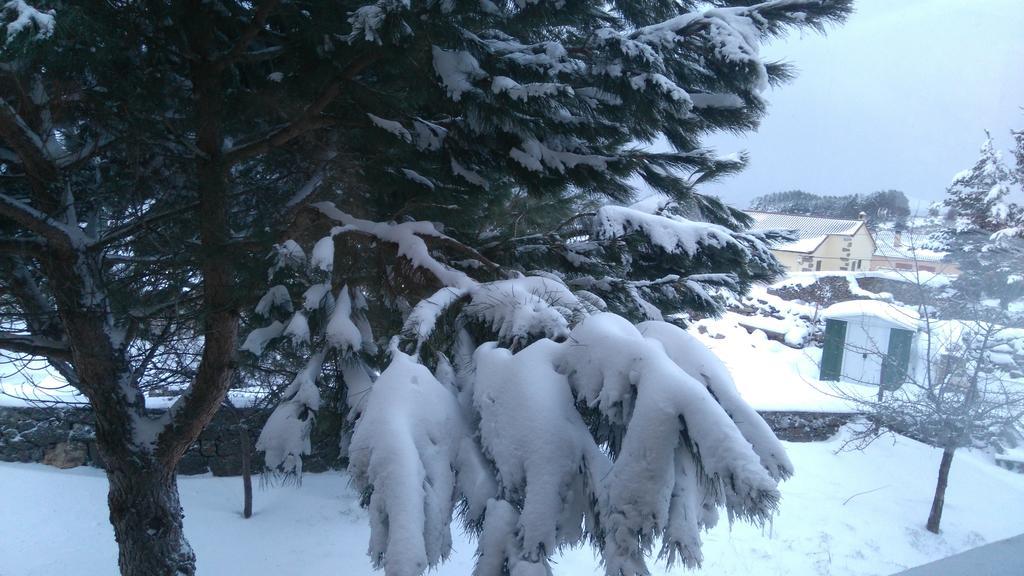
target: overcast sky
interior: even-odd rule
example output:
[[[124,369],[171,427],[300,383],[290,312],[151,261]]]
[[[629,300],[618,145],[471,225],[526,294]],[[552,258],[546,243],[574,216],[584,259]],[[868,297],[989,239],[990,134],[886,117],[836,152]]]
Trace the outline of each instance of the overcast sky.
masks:
[[[887,188],[903,190],[911,199],[940,199],[954,174],[973,163],[987,127],[1004,150],[1010,147],[1009,129],[1024,127],[1024,0],[855,0],[856,13],[844,25],[823,36],[816,34],[795,35],[764,48],[762,53],[770,59],[782,59],[796,66],[799,75],[793,82],[769,92],[770,109],[758,132],[742,137],[719,135],[706,142],[724,153],[746,149],[752,157],[746,172],[703,189],[743,208],[753,196],[794,188],[822,194],[865,193]]]

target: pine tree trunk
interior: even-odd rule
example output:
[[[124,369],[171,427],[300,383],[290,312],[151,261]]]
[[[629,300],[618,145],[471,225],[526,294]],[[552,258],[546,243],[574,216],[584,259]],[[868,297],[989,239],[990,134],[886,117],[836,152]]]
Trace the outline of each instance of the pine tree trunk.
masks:
[[[955,451],[955,448],[946,448],[943,452],[939,470],[937,483],[929,517],[927,523],[926,527],[930,532],[938,534],[944,503],[945,492],[948,484],[948,477]]]
[[[183,533],[183,517],[174,470],[165,470],[153,461],[141,467],[135,463],[108,463],[109,503],[110,516],[119,550],[118,563],[122,576],[193,576],[196,572],[196,558]]]

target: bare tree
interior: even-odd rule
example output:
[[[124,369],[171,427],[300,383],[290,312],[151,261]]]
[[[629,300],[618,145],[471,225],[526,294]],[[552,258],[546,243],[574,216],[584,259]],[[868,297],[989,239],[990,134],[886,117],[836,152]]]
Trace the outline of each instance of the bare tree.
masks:
[[[942,453],[934,496],[926,526],[929,531],[938,533],[951,466],[956,451],[964,447],[997,449],[1015,438],[1024,417],[1024,384],[1012,353],[1014,342],[1024,337],[1022,331],[1005,327],[992,321],[991,312],[976,304],[974,320],[936,319],[933,314],[934,305],[919,305],[920,320],[910,364],[905,370],[891,354],[887,343],[872,339],[858,345],[855,352],[873,357],[883,371],[898,372],[899,376],[888,384],[871,381],[857,381],[857,377],[844,374],[827,392],[851,402],[868,417],[866,425],[856,429],[846,446],[861,448],[882,435],[893,432],[905,435],[941,449]],[[877,395],[864,393],[848,382],[879,387]],[[904,307],[890,304],[893,314],[917,317]]]

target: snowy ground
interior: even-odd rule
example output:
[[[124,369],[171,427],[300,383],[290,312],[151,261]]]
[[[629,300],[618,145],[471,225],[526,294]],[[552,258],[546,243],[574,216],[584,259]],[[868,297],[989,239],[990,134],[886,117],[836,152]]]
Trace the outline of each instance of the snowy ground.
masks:
[[[941,536],[924,531],[940,453],[908,439],[880,440],[863,452],[835,453],[843,438],[823,443],[785,445],[798,470],[796,476],[782,486],[784,501],[774,524],[762,529],[743,524],[719,526],[705,536],[705,573],[729,576],[814,575],[885,575],[1024,532],[1024,476],[997,468],[987,455],[961,452],[954,463]],[[254,519],[241,519],[239,478],[187,477],[180,479],[187,531],[198,555],[202,574],[244,574],[255,576],[343,574],[357,576],[374,574],[365,553],[369,535],[366,517],[344,473],[307,475],[302,487],[271,487],[257,490]],[[97,576],[115,573],[116,551],[105,505],[106,481],[100,471],[82,468],[62,471],[40,465],[0,464],[0,576],[67,574]],[[760,331],[750,334],[738,322],[751,320],[729,312],[723,319],[700,321],[690,330],[725,362],[745,400],[760,410],[851,411],[851,405],[835,397],[830,385],[817,380],[820,348],[794,349],[769,339]],[[590,548],[566,551],[557,561],[555,573],[564,576],[602,574]],[[474,543],[457,535],[452,559],[432,575],[467,576],[472,571]],[[808,311],[771,300],[784,316],[769,328],[802,339]],[[686,570],[654,565],[654,574],[686,574]],[[877,389],[850,384],[846,387],[873,396]],[[22,385],[17,395],[35,392]],[[0,404],[21,402],[0,397]],[[51,394],[68,395],[66,388]]]
[[[849,413],[858,410],[854,404],[839,397],[837,386],[851,395],[862,395],[869,398],[877,394],[877,388],[850,383],[837,384],[818,380],[821,348],[810,346],[800,349],[791,348],[777,341],[771,340],[760,330],[750,334],[739,322],[747,323],[753,318],[729,312],[720,319],[701,320],[689,331],[720,358],[729,370],[743,399],[759,411],[799,411]]]
[[[954,462],[941,535],[933,535],[923,530],[940,452],[908,439],[880,440],[865,451],[834,454],[842,440],[837,438],[825,443],[785,444],[798,469],[795,477],[782,486],[784,501],[774,524],[761,530],[744,524],[718,526],[705,536],[705,573],[728,576],[885,575],[986,543],[1024,532],[1024,476],[998,469],[987,456],[963,453]],[[368,538],[367,520],[344,473],[306,475],[303,485],[257,489],[254,517],[246,521],[239,516],[241,487],[239,478],[186,477],[179,480],[186,514],[186,528],[199,559],[201,574],[291,575],[308,576],[331,575],[363,576],[374,573],[365,554]],[[105,505],[106,480],[100,471],[85,468],[63,471],[41,465],[0,463],[0,575],[13,576],[64,574],[103,576],[115,573],[116,551]],[[564,576],[600,574],[601,569],[588,548],[568,551],[557,561],[556,574]],[[457,536],[452,560],[434,573],[443,576],[468,576],[473,562],[473,543]],[[681,567],[669,571],[656,564],[654,574],[685,574]]]

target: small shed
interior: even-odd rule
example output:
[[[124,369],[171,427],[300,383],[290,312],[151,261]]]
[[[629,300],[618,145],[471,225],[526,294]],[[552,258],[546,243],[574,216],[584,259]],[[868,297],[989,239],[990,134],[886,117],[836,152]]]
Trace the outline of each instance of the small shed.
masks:
[[[826,329],[820,369],[820,380],[842,381],[878,385],[884,389],[895,390],[905,382],[909,371],[919,325],[919,316],[915,311],[877,300],[855,300],[834,304],[823,311],[822,317],[826,319]]]

